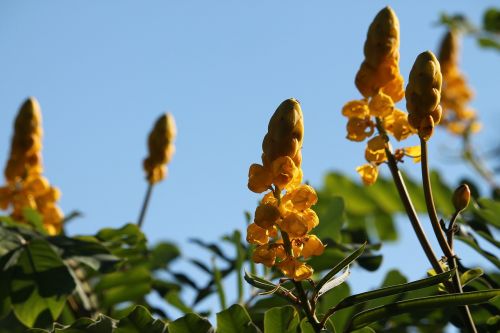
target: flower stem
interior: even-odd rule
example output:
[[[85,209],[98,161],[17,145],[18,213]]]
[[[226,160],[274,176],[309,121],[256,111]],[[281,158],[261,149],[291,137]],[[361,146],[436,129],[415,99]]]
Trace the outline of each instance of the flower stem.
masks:
[[[149,183],[148,184],[147,190],[146,192],[143,203],[138,220],[137,224],[139,228],[141,228],[143,224],[145,216],[145,214],[147,210],[151,195],[152,194],[153,184]]]
[[[296,281],[292,279],[294,285],[298,293],[299,302],[306,316],[316,332],[321,332],[322,326],[319,322],[316,316],[303,287],[301,281]],[[283,240],[285,251],[288,256],[292,256],[292,247],[290,239],[287,233],[283,231],[281,233]]]
[[[429,172],[427,143],[424,139],[420,138],[422,158],[421,160],[422,178],[426,205],[429,217],[436,237],[443,252],[447,258],[451,270],[457,267],[457,259],[452,248],[447,240],[444,232],[440,225],[433,198]],[[469,332],[477,332],[473,319],[468,306],[463,306],[459,308],[461,313],[462,318],[466,327]],[[463,293],[458,269],[452,278],[453,288],[449,288],[449,292]]]
[[[397,165],[397,162],[392,152],[391,146],[389,141],[387,141],[385,150],[388,161],[388,165],[400,198],[419,242],[428,260],[433,268],[438,274],[444,272],[420,223],[418,216],[411,200],[405,184]],[[387,136],[379,118],[377,118],[377,128],[380,134]]]

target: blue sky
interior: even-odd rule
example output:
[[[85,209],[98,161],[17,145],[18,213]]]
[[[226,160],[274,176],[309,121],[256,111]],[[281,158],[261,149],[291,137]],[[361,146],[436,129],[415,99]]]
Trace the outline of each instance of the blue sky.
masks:
[[[301,101],[305,120],[305,138],[303,150],[304,177],[317,187],[328,170],[340,170],[356,178],[355,167],[363,163],[363,145],[345,140],[345,121],[339,111],[346,101],[360,96],[353,84],[355,74],[363,58],[362,49],[368,25],[379,10],[389,3],[396,11],[401,23],[401,72],[406,79],[416,56],[425,49],[436,50],[444,29],[435,25],[440,12],[464,13],[477,24],[485,8],[495,5],[495,1],[420,1],[416,2],[344,1],[263,1],[17,1],[0,2],[0,165],[4,165],[9,149],[12,124],[19,106],[27,96],[37,96],[42,108],[45,135],[43,154],[47,178],[62,190],[61,206],[65,212],[79,209],[86,215],[68,225],[69,234],[93,233],[104,226],[117,226],[136,220],[146,187],[141,163],[146,154],[146,137],[154,121],[162,112],[170,111],[176,119],[178,129],[177,152],[170,166],[168,179],[155,187],[144,230],[151,240],[168,239],[177,241],[186,251],[195,251],[186,241],[191,236],[213,241],[222,234],[244,226],[243,210],[253,211],[258,197],[246,188],[248,165],[260,161],[261,143],[270,117],[279,103],[286,98],[295,97]],[[499,134],[492,124],[500,124],[497,100],[500,72],[498,53],[478,49],[471,38],[463,42],[462,68],[477,93],[473,104],[486,126],[476,139],[479,148],[486,150],[499,140]],[[444,171],[448,181],[453,182],[471,171],[456,161],[459,142],[447,134],[439,133],[431,141],[431,165]],[[409,276],[420,277],[427,265],[420,252],[411,263],[404,264],[393,246],[388,248],[385,268],[400,265]],[[360,272],[360,289],[372,287],[375,280]],[[412,233],[403,233],[403,241],[417,246]],[[417,166],[408,165],[409,172],[418,172]]]

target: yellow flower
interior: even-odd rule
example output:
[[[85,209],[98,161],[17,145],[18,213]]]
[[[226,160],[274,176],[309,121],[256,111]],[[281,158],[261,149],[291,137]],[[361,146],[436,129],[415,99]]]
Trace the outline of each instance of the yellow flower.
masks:
[[[320,223],[318,217],[310,207],[316,203],[318,198],[312,186],[301,184],[303,176],[301,165],[302,156],[301,151],[303,136],[303,117],[299,103],[294,99],[289,99],[280,104],[269,122],[268,131],[264,138],[262,159],[263,165],[253,164],[250,168],[248,185],[251,190],[258,193],[269,190],[261,200],[255,212],[254,222],[247,227],[247,239],[249,243],[260,245],[253,253],[252,260],[270,267],[276,265],[285,275],[298,281],[310,277],[312,273],[312,268],[305,264],[293,259],[301,256],[304,245],[304,236]],[[312,248],[313,240],[309,246],[309,253],[319,253],[319,248]],[[345,114],[355,114],[355,105],[352,105],[352,110],[348,110]],[[278,239],[279,231],[282,238]],[[283,239],[288,240],[284,244]]]
[[[405,112],[398,109],[394,109],[392,113],[384,118],[383,119],[383,126],[387,132],[391,134],[399,141],[403,140],[407,138],[417,132],[408,124],[408,114]]]
[[[301,281],[307,279],[311,277],[313,273],[313,269],[308,265],[296,260],[296,259],[289,257],[277,265],[280,270],[287,276],[297,281]]]
[[[291,239],[291,252],[293,257],[298,257],[301,255],[304,245],[300,238],[294,238],[296,239]]]
[[[317,236],[313,235],[308,235],[302,239],[302,241],[304,245],[302,251],[302,256],[306,259],[312,256],[317,256],[321,255],[324,251],[325,247],[321,241]]]
[[[380,91],[370,99],[369,105],[369,109],[370,115],[377,117],[385,117],[393,113],[394,107],[394,103],[390,96],[387,95]]]
[[[419,145],[417,146],[412,146],[404,148],[404,151],[405,155],[413,158],[414,163],[416,163],[420,162],[421,158],[421,146]]]
[[[251,164],[249,171],[248,188],[252,191],[257,193],[261,193],[269,189],[272,183],[272,177],[271,173],[260,164]]]
[[[265,244],[267,245],[262,245],[257,247],[254,251],[252,256],[252,260],[256,263],[261,263],[268,267],[272,267],[275,263],[276,257],[276,252],[275,248],[270,245]]]
[[[255,214],[254,223],[260,227],[265,229],[269,229],[273,227],[280,217],[280,212],[278,208],[274,205],[270,204],[261,204],[256,208]]]
[[[293,178],[298,175],[298,170],[293,161],[289,156],[281,156],[274,160],[271,167],[272,169],[273,182],[278,188],[283,189],[290,183],[292,182]]]
[[[357,168],[356,169],[356,170],[361,177],[362,180],[365,185],[371,185],[375,183],[377,179],[378,175],[378,168],[375,166],[371,164],[366,164]]]
[[[300,185],[290,192],[286,194],[283,200],[285,202],[290,200],[294,209],[301,211],[305,210],[309,208],[313,205],[317,203],[318,198],[314,188],[308,185]]]
[[[360,142],[369,137],[374,133],[375,124],[371,121],[368,115],[365,119],[355,118],[349,118],[346,128],[347,128],[347,139],[354,141]]]
[[[305,209],[301,214],[305,220],[307,224],[307,229],[309,233],[313,228],[314,228],[319,225],[319,218],[314,210],[313,210],[309,208],[307,209]]]
[[[441,98],[441,105],[443,109],[443,120],[441,124],[447,127],[450,132],[459,135],[464,135],[469,129],[471,134],[479,130],[478,126],[472,124],[477,124],[475,111],[471,108],[468,105],[474,95],[471,89],[468,85],[465,77],[461,72],[459,68],[459,43],[458,32],[450,29],[443,39],[441,45],[438,58],[441,65],[441,70],[443,77],[443,82]]]
[[[149,155],[144,159],[143,166],[146,173],[146,178],[150,184],[154,184],[165,178],[167,172],[166,165],[171,159],[175,151],[175,148],[173,144],[176,134],[176,128],[174,118],[170,113],[167,113],[158,118],[148,138],[148,145]]]
[[[24,222],[23,209],[28,208],[35,209],[41,214],[44,227],[51,236],[61,232],[64,215],[56,204],[60,196],[59,190],[51,186],[47,179],[42,176],[43,168],[41,154],[42,145],[41,141],[42,137],[41,115],[40,106],[35,98],[29,97],[22,105],[16,118],[14,126],[14,134],[12,139],[10,155],[5,169],[6,185],[0,189],[0,209],[7,209],[12,206],[11,217],[19,222]]]
[[[365,157],[368,162],[376,163],[379,164],[387,160],[387,157],[385,151],[385,139],[381,135],[377,135],[368,141],[367,146],[365,152]]]
[[[370,109],[368,108],[368,104],[366,100],[354,100],[348,102],[343,106],[342,111],[342,115],[343,115],[349,118],[358,118],[362,119],[366,118],[369,114],[370,113]]]
[[[296,212],[292,212],[287,215],[284,219],[278,222],[280,229],[289,234],[289,236],[293,238],[297,237],[301,237],[305,235],[308,231],[308,223],[304,215]]]
[[[442,111],[441,110],[440,101],[442,77],[439,63],[432,52],[427,51],[420,54],[417,58],[411,70],[408,84],[406,90],[406,105],[409,113],[408,120],[410,125],[417,130],[420,137],[425,140],[429,139],[433,132],[434,125],[439,123]]]
[[[267,244],[269,241],[268,233],[266,229],[259,227],[256,223],[252,223],[248,225],[247,230],[247,236],[246,238],[248,243],[260,245]]]

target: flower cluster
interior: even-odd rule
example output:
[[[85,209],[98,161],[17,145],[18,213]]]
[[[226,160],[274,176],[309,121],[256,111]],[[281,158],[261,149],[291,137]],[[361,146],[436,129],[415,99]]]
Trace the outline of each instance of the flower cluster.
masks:
[[[12,207],[11,217],[17,221],[23,222],[23,209],[30,208],[39,211],[43,219],[43,224],[48,233],[52,235],[58,234],[62,228],[63,214],[56,203],[60,196],[60,191],[49,184],[48,180],[42,176],[43,169],[41,153],[42,143],[41,145],[42,134],[40,106],[35,98],[28,98],[22,106],[15,121],[14,134],[12,141],[10,155],[5,170],[6,185],[0,188],[0,208],[4,210]]]
[[[175,151],[175,147],[173,144],[176,134],[176,128],[174,118],[170,113],[167,113],[158,118],[148,138],[148,143],[149,155],[144,159],[143,166],[146,173],[146,178],[150,184],[154,184],[162,180],[166,177],[167,171],[166,165],[171,159]]]
[[[318,216],[311,208],[317,201],[317,195],[311,186],[302,184],[301,153],[303,138],[303,116],[299,102],[294,99],[289,99],[281,103],[270,120],[267,133],[263,141],[262,164],[251,164],[249,171],[248,187],[252,192],[261,193],[268,191],[260,202],[255,212],[254,222],[249,225],[247,231],[247,242],[257,245],[253,253],[252,260],[257,263],[261,263],[269,267],[275,266],[281,270],[284,275],[297,281],[309,278],[313,274],[313,269],[299,258],[307,259],[313,256],[321,255],[324,250],[324,246],[318,237],[308,233],[319,224]]]
[[[393,136],[399,141],[404,140],[417,131],[409,125],[407,113],[395,107],[395,103],[404,98],[403,79],[399,71],[399,22],[393,10],[389,7],[385,7],[376,16],[369,28],[364,48],[365,58],[358,71],[355,81],[356,86],[364,98],[360,100],[349,101],[342,107],[342,114],[348,118],[347,126],[347,139],[359,142],[369,138],[365,152],[365,157],[368,163],[357,168],[357,172],[361,175],[363,182],[368,185],[375,183],[378,176],[378,166],[387,160],[386,152],[387,142],[387,133]],[[398,150],[396,156],[401,158],[407,154],[407,149],[411,150],[412,157],[416,157],[418,147],[411,147]],[[374,135],[376,128],[378,133]]]
[[[458,32],[454,30],[449,30],[442,40],[438,56],[441,67],[443,82],[441,100],[441,105],[443,109],[443,118],[441,124],[447,128],[450,132],[459,135],[463,135],[469,131],[473,133],[479,131],[481,126],[477,120],[476,113],[468,104],[473,97],[473,93],[458,66],[459,50]]]

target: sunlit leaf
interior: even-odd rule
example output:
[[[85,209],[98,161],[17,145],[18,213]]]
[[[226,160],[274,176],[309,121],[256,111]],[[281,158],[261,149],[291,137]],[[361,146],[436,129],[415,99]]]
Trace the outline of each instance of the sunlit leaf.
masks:
[[[39,239],[32,241],[24,247],[15,266],[11,267],[10,295],[13,310],[17,318],[28,327],[32,327],[39,315],[48,309],[52,319],[57,319],[63,308],[67,297],[75,288],[75,284],[65,265],[60,258],[54,251],[47,242]]]
[[[489,291],[469,292],[458,294],[452,294],[433,296],[421,298],[402,301],[367,310],[354,315],[349,326],[350,330],[358,329],[376,321],[401,314],[408,313],[413,311],[426,310],[433,308],[441,308],[453,306],[471,305],[486,302],[500,295],[500,290],[487,290]]]
[[[153,318],[147,309],[141,306],[136,306],[133,311],[119,321],[116,330],[112,333],[141,333],[145,332],[152,333],[162,333],[166,332],[167,328],[166,324],[160,320]]]
[[[343,259],[343,260],[336,265],[317,283],[315,287],[315,293],[318,294],[318,293],[321,289],[329,280],[333,279],[336,274],[346,267],[355,260],[362,254],[365,249],[366,244],[363,244],[362,246]]]
[[[193,313],[189,313],[168,324],[168,332],[171,333],[213,333],[214,331],[210,323],[207,319],[201,317],[197,314]]]
[[[237,332],[246,333],[256,333],[261,332],[258,327],[253,324],[249,315],[245,308],[238,304],[234,304],[226,310],[221,312],[217,313],[217,333],[233,333]]]
[[[264,333],[295,333],[300,320],[297,312],[294,307],[290,306],[283,307],[277,307],[269,309],[265,314],[264,319]]]

